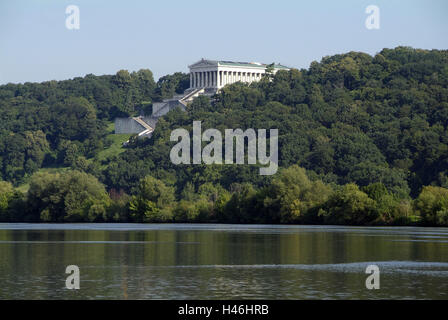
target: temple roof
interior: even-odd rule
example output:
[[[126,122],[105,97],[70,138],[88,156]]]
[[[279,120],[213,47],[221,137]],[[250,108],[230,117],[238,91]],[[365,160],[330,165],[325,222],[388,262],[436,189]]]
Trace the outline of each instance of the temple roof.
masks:
[[[255,62],[242,62],[226,61],[214,60],[202,59],[199,61],[189,66],[190,68],[210,65],[211,66],[227,66],[244,67],[255,68],[266,69],[268,65],[268,64],[259,63]],[[290,68],[286,66],[279,64],[274,64],[274,68],[277,69],[282,69],[289,70]]]

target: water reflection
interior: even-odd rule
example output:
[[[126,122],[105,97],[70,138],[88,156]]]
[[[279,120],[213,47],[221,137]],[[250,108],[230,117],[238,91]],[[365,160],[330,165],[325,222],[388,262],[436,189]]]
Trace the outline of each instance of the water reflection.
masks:
[[[180,225],[100,224],[0,224],[0,298],[5,299],[261,299],[415,299],[448,299],[448,228],[382,228],[303,226]],[[65,290],[65,267],[71,264],[78,265],[81,271],[81,289],[76,291]],[[367,290],[365,286],[365,267],[370,264],[377,264],[381,272],[381,290]]]

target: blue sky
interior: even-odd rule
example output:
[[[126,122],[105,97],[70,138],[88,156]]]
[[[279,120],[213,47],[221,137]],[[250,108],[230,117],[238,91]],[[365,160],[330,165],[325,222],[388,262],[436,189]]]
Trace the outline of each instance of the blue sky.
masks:
[[[0,0],[0,84],[68,79],[92,73],[97,75],[112,74],[121,69],[133,71],[146,67],[153,71],[155,78],[178,71],[187,72],[187,66],[202,58],[239,61],[278,62],[295,68],[307,68],[313,60],[319,61],[323,56],[352,51],[361,51],[374,54],[386,47],[391,48],[401,45],[427,49],[448,49],[448,1],[444,0],[312,0],[308,1],[288,0],[228,0],[224,1],[206,0],[130,0],[124,1],[100,0]],[[80,10],[80,30],[68,30],[65,26],[65,8],[69,5],[77,5]],[[380,9],[380,30],[369,30],[363,25],[368,15],[364,12],[368,5],[377,5]]]

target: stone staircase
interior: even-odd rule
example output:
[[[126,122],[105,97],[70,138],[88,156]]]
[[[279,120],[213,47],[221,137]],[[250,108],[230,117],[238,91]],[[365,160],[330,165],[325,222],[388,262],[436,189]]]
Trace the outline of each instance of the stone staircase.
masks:
[[[175,95],[173,98],[164,100],[163,102],[153,103],[153,112],[152,117],[158,118],[166,114],[170,111],[178,107],[185,111],[188,103],[193,101],[197,97],[201,95],[206,95],[210,96],[216,93],[216,90],[209,88],[190,88],[185,91],[183,95]]]
[[[169,99],[163,100],[163,102],[159,102],[153,103],[153,111],[151,117],[144,117],[120,118],[115,119],[115,133],[137,133],[138,137],[151,137],[156,125],[158,119],[166,114],[170,111],[176,108],[179,108],[185,112],[187,105],[197,97],[201,95],[211,96],[217,92],[212,88],[189,88],[181,95],[176,95]],[[130,141],[126,141],[124,145],[128,144]]]
[[[154,130],[154,128],[153,128],[140,117],[133,117],[132,119],[136,121],[138,123],[145,128],[145,131],[148,131],[153,132]]]
[[[197,88],[199,89],[195,89],[190,92],[188,92],[178,101],[181,103],[185,106],[188,104],[186,103],[193,101],[193,99],[203,93],[204,93],[204,88]]]

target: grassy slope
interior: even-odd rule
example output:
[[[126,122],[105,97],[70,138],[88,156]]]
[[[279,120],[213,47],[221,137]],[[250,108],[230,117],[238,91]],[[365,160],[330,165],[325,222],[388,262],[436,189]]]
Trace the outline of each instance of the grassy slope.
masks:
[[[114,124],[112,121],[107,128],[108,135],[105,138],[113,143],[109,146],[111,147],[106,148],[98,153],[95,159],[100,162],[113,157],[125,151],[125,149],[121,145],[128,140],[131,136],[131,134],[114,134]]]

